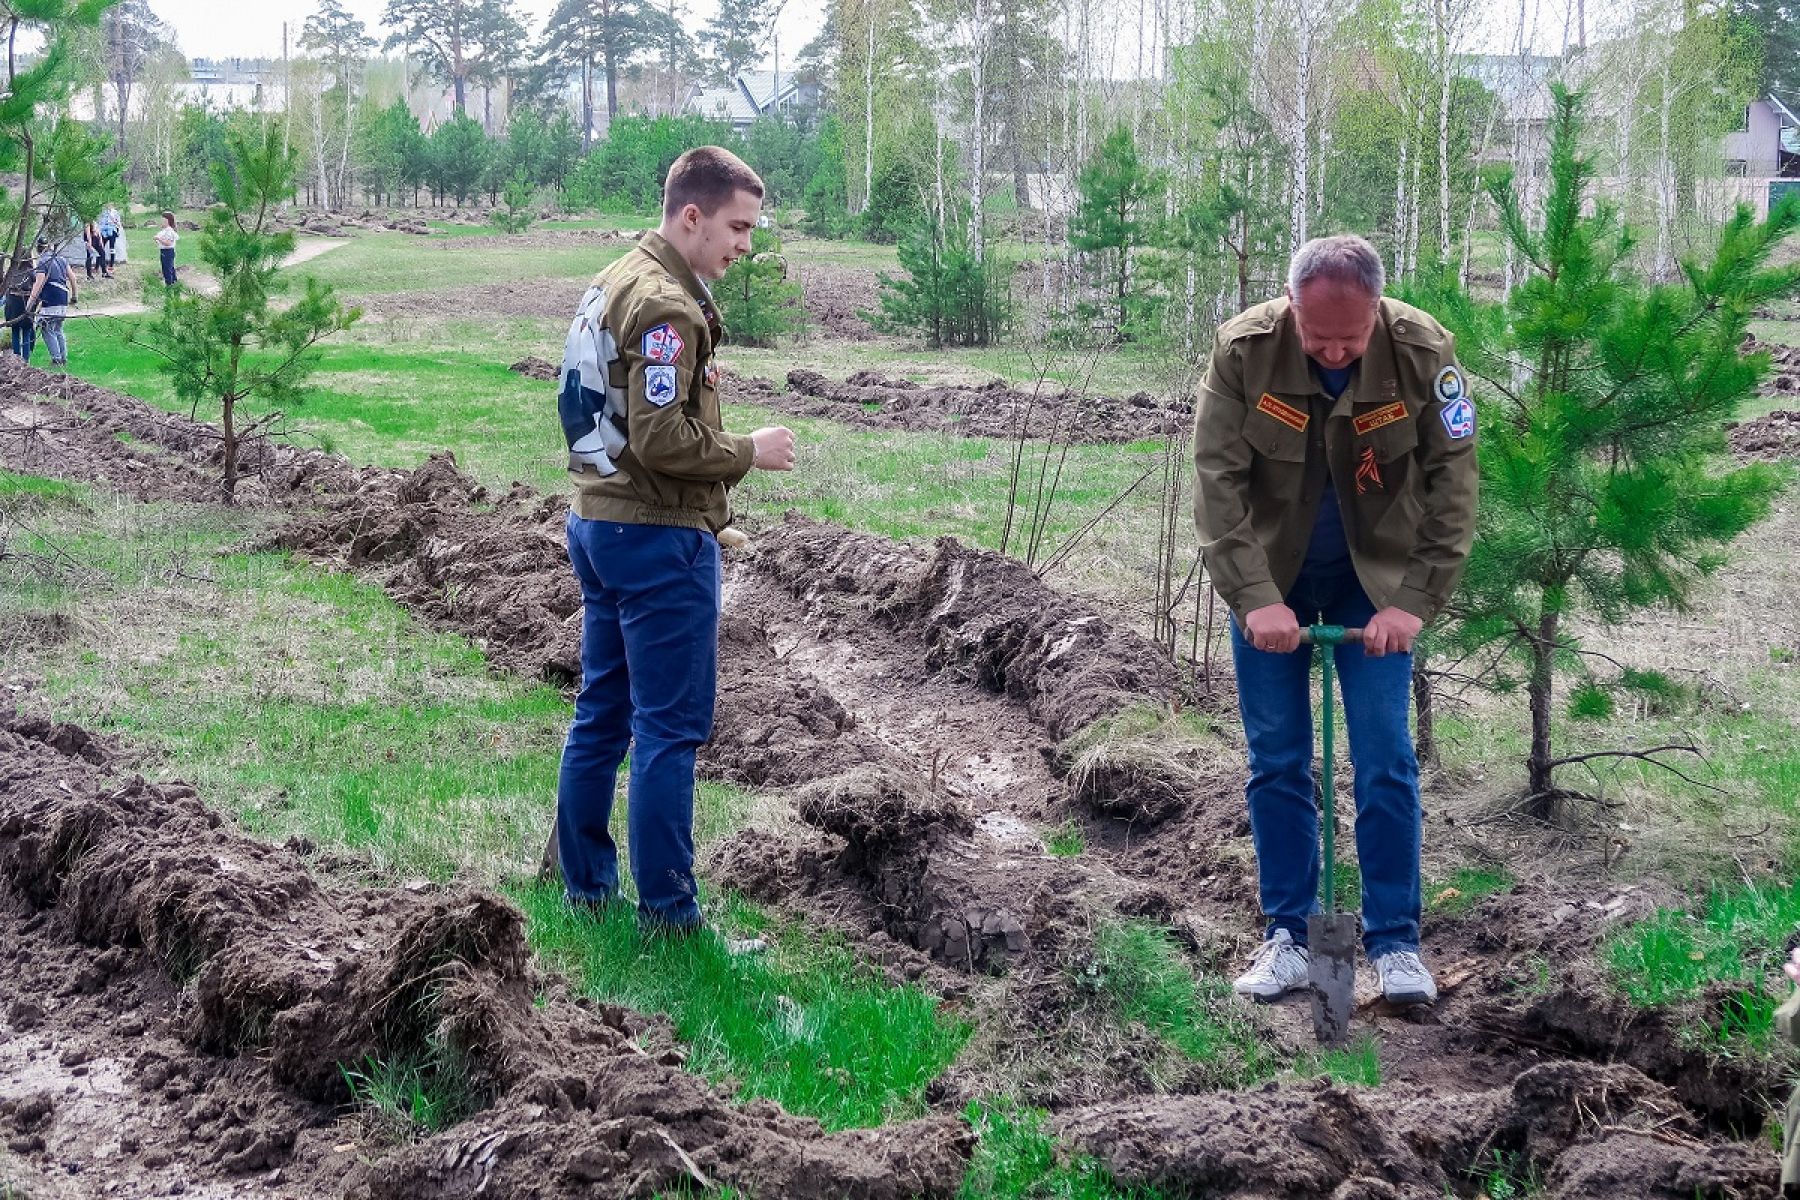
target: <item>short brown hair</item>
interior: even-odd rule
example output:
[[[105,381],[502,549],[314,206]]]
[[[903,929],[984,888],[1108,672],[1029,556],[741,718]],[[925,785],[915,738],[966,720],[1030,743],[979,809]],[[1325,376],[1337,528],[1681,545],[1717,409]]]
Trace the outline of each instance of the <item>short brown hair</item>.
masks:
[[[709,145],[691,149],[678,157],[668,172],[664,186],[663,211],[665,218],[672,218],[690,203],[696,205],[704,215],[711,216],[738,191],[746,191],[761,200],[766,192],[762,180],[742,159],[723,147]]]

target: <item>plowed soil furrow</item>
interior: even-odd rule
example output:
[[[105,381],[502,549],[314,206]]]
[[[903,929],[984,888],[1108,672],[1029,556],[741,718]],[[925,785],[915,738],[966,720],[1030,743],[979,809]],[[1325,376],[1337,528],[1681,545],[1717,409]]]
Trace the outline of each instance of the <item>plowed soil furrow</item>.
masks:
[[[997,1053],[1038,1057],[1081,1076],[1049,1091],[1061,1133],[1124,1178],[1184,1195],[1411,1200],[1477,1194],[1483,1168],[1504,1161],[1543,1180],[1548,1197],[1772,1198],[1774,1158],[1753,1136],[1779,1084],[1769,1063],[1715,1056],[1681,1029],[1697,1012],[1639,1011],[1611,998],[1588,973],[1615,898],[1574,883],[1535,878],[1425,932],[1446,996],[1432,1011],[1397,1014],[1367,1002],[1359,1021],[1379,1036],[1384,1085],[1364,1090],[1311,1082],[1163,1097],[1122,1040],[1105,1059],[1059,1058],[1079,996],[1071,967],[1091,951],[1095,922],[1116,911],[1165,923],[1213,970],[1227,970],[1258,924],[1237,752],[1199,762],[1130,764],[1078,783],[1050,755],[1093,723],[1133,708],[1191,704],[1162,653],[1083,601],[1053,592],[1019,564],[954,543],[914,546],[793,519],[759,532],[754,555],[733,561],[722,632],[719,722],[703,770],[780,796],[795,819],[737,834],[717,853],[710,878],[845,932],[893,972],[962,998],[982,973],[1007,975]],[[469,893],[327,892],[288,854],[231,834],[190,794],[111,778],[108,748],[10,716],[1,726],[0,895],[20,964],[82,983],[35,1015],[17,999],[47,986],[0,978],[9,1032],[54,1039],[74,1137],[98,1095],[171,1087],[158,1062],[224,1091],[218,1109],[270,1137],[225,1133],[167,1161],[208,1181],[226,1177],[225,1154],[293,1182],[379,1196],[574,1194],[639,1195],[701,1172],[783,1196],[948,1194],[967,1149],[966,1132],[950,1119],[835,1139],[760,1105],[746,1111],[627,1047],[633,1017],[556,1002],[535,1011],[515,912]],[[271,543],[367,576],[432,624],[468,634],[507,669],[567,683],[576,671],[580,608],[562,549],[563,501],[527,491],[488,496],[441,457],[408,474],[358,469],[327,455],[262,448],[246,499],[284,508],[288,519]],[[155,415],[137,402],[0,364],[0,464],[110,484],[144,497],[202,498],[216,445],[205,426]],[[356,1176],[330,1158],[338,1093],[326,1062],[413,1045],[424,1027],[468,1041],[486,1107],[423,1146],[370,1156]],[[0,1069],[1,1115],[40,1175],[52,1167],[58,1109]],[[408,1023],[383,1019],[414,984],[422,951],[457,979]],[[1304,1000],[1264,1012],[1266,1034],[1289,1051],[1311,1042]],[[164,1057],[144,1060],[82,1032],[113,1011]],[[120,1103],[147,1131],[167,1112],[213,1110],[187,1093]],[[1074,815],[1089,838],[1089,852],[1070,860],[1045,853],[1044,833]],[[118,1176],[157,1178],[142,1134]],[[946,1103],[969,1098],[948,1078]]]

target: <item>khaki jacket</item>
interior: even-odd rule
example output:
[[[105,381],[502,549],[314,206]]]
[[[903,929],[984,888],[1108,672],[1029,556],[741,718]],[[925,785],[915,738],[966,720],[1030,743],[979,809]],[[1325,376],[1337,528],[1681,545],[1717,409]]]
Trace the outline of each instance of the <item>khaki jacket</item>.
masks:
[[[1781,1161],[1781,1180],[1784,1197],[1800,1196],[1800,1086],[1790,1094],[1785,1113],[1783,1147]],[[1795,990],[1775,1012],[1775,1026],[1780,1036],[1795,1044],[1800,1044],[1800,990]]]
[[[717,532],[731,520],[727,491],[751,469],[755,452],[751,437],[723,432],[713,355],[724,336],[709,294],[674,247],[654,231],[645,233],[637,246],[597,275],[570,332],[563,370],[562,416],[571,447],[569,470],[575,486],[572,508],[582,518],[636,524],[681,526]],[[588,380],[589,410],[596,408],[601,392],[613,398],[604,416],[592,410],[571,416],[571,403],[580,408],[582,388],[570,375],[585,354],[588,372],[605,378]],[[576,455],[578,432],[591,431],[588,422],[611,422],[605,451]]]
[[[1241,622],[1256,608],[1281,603],[1299,575],[1327,480],[1336,488],[1355,572],[1376,608],[1398,607],[1428,622],[1444,608],[1462,572],[1474,536],[1477,484],[1475,421],[1466,377],[1455,362],[1453,338],[1429,314],[1384,297],[1372,338],[1344,393],[1334,403],[1325,394],[1304,354],[1286,298],[1257,305],[1222,325],[1197,399],[1195,519],[1204,560],[1213,584]]]

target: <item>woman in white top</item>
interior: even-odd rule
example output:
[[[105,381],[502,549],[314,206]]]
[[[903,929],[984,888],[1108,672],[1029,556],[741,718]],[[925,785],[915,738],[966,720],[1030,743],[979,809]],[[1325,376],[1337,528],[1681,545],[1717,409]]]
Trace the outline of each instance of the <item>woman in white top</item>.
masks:
[[[158,247],[163,279],[165,286],[173,287],[177,281],[175,262],[176,245],[179,239],[179,235],[175,227],[175,216],[173,212],[167,211],[162,213],[164,224],[155,235],[155,241]]]

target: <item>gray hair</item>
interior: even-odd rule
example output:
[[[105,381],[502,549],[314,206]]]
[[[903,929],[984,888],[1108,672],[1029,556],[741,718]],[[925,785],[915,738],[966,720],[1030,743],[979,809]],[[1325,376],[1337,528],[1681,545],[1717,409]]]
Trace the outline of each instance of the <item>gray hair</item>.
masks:
[[[1356,235],[1337,235],[1312,239],[1298,249],[1291,259],[1287,282],[1290,299],[1296,303],[1302,286],[1315,280],[1326,280],[1354,287],[1378,300],[1385,288],[1385,271],[1381,256],[1370,242]]]

